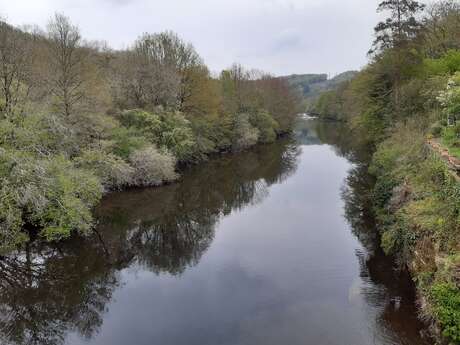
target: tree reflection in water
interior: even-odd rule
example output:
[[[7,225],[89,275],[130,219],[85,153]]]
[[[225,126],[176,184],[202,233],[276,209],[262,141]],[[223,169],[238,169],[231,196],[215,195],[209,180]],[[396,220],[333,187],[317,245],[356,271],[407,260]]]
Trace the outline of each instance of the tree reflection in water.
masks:
[[[374,180],[368,173],[368,168],[371,157],[372,148],[367,143],[360,141],[360,137],[353,133],[342,124],[324,122],[314,123],[314,130],[322,142],[333,146],[337,154],[347,158],[354,165],[349,172],[342,189],[342,198],[344,202],[344,215],[351,227],[352,233],[358,238],[364,249],[355,251],[360,265],[360,277],[362,281],[360,288],[360,293],[365,299],[368,305],[378,310],[376,324],[379,329],[375,334],[386,339],[381,343],[416,344],[431,344],[432,340],[425,334],[426,327],[417,319],[416,298],[413,283],[407,271],[398,267],[394,258],[385,255],[380,246],[380,238],[372,208],[372,191]]]
[[[375,315],[375,336],[386,339],[375,343],[425,344],[419,333],[422,327],[415,317],[413,288],[406,272],[395,269],[394,260],[383,255],[379,245],[379,238],[373,219],[370,193],[373,180],[367,175],[370,148],[356,141],[357,137],[338,124],[309,121],[300,123],[295,136],[297,141],[285,139],[272,145],[258,147],[253,151],[220,158],[190,169],[179,183],[156,189],[133,190],[107,196],[96,212],[99,225],[91,238],[75,238],[63,243],[47,245],[37,241],[30,243],[22,250],[0,259],[0,344],[17,344],[60,345],[69,333],[77,333],[89,339],[98,333],[113,294],[121,285],[121,271],[126,268],[140,268],[156,274],[182,275],[189,267],[197,264],[212,242],[217,224],[225,216],[248,205],[260,203],[268,195],[270,186],[283,181],[296,170],[301,145],[330,144],[338,155],[345,157],[353,164],[343,187],[344,212],[353,233],[363,245],[356,253],[360,265],[359,292],[364,301],[363,308],[370,309],[369,315]]]
[[[120,285],[119,271],[127,267],[139,265],[155,273],[181,274],[190,266],[196,265],[213,240],[215,228],[221,217],[248,205],[260,202],[268,195],[268,187],[285,179],[296,170],[299,147],[289,138],[277,143],[259,147],[252,151],[232,156],[226,156],[191,169],[179,183],[157,189],[136,190],[109,195],[95,212],[100,224],[91,238],[73,238],[66,242],[46,245],[37,241],[28,244],[25,248],[0,259],[0,343],[5,344],[31,344],[55,345],[63,343],[68,332],[76,332],[87,338],[93,337],[102,325],[103,316],[114,292]]]

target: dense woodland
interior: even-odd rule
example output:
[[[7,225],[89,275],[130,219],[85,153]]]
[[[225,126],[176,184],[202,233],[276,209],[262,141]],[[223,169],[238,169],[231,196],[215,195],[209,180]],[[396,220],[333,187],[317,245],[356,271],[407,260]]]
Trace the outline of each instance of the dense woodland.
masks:
[[[460,159],[460,3],[456,1],[439,1],[428,7],[410,0],[384,0],[377,9],[386,15],[386,19],[375,27],[375,41],[369,54],[370,62],[355,78],[340,85],[334,90],[322,94],[315,105],[315,110],[323,117],[330,117],[347,122],[353,131],[375,152],[369,170],[377,179],[371,196],[385,253],[397,256],[401,265],[409,268],[417,285],[422,309],[425,317],[435,323],[438,330],[451,342],[460,344],[460,184],[442,159],[429,148],[428,140],[435,141],[444,147],[454,159]]]
[[[237,64],[213,76],[191,44],[185,42],[172,32],[144,33],[126,50],[112,50],[105,43],[84,41],[77,27],[65,15],[55,14],[44,31],[36,27],[15,28],[4,21],[0,22],[0,242],[2,248],[10,248],[27,240],[31,230],[50,242],[68,237],[75,231],[86,234],[93,226],[92,208],[97,204],[103,193],[132,186],[155,186],[178,179],[178,170],[185,165],[198,163],[214,153],[243,150],[258,143],[269,143],[288,131],[298,110],[298,100],[285,81],[259,71],[247,70]]]

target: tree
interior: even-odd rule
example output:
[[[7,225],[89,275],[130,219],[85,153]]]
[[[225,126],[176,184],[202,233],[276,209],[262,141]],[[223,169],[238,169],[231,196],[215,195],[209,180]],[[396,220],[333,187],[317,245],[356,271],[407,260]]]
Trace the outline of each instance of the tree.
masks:
[[[31,51],[31,43],[27,34],[15,28],[0,20],[0,94],[2,99],[0,101],[0,113],[3,113],[5,117],[12,117],[16,110],[20,112],[30,91],[31,84],[30,82],[31,68],[33,60],[33,54]]]
[[[460,3],[455,0],[443,0],[430,5],[427,10],[428,14],[423,20],[424,32],[425,49],[428,55],[433,58],[437,58],[448,52],[450,50],[460,50]]]
[[[81,73],[82,65],[85,58],[83,50],[81,48],[81,36],[78,28],[70,23],[70,20],[62,14],[55,14],[54,18],[49,22],[48,27],[49,48],[51,68],[50,75],[51,92],[56,98],[56,104],[60,112],[68,118],[74,112],[75,108],[82,100],[84,96],[83,90],[84,84]]]
[[[242,113],[248,111],[248,104],[246,94],[247,96],[248,83],[250,79],[250,74],[241,64],[233,64],[229,69],[221,72],[220,78],[222,86],[222,91],[224,104],[224,108],[230,113]]]
[[[121,79],[120,79],[121,103],[130,104],[140,108],[160,106],[175,110],[181,110],[192,94],[190,86],[195,80],[197,71],[204,66],[201,59],[191,44],[184,43],[175,33],[169,31],[157,34],[143,34],[135,43],[133,48],[123,53],[120,60]]]
[[[377,59],[382,61],[381,66],[387,66],[380,78],[387,79],[391,85],[391,89],[393,98],[393,112],[396,117],[401,116],[401,86],[405,75],[417,61],[419,57],[416,51],[409,48],[415,44],[415,39],[421,28],[421,24],[416,17],[424,8],[425,6],[414,0],[384,0],[379,4],[377,12],[389,11],[389,17],[384,21],[378,23],[374,30],[376,37],[373,44],[373,48],[369,52],[369,54],[375,54]]]
[[[182,99],[181,110],[184,114],[196,117],[197,116],[209,116],[207,115],[215,116],[219,110],[220,100],[219,83],[211,77],[208,68],[203,65],[190,68],[186,73],[186,79],[187,81],[184,86]]]
[[[416,15],[422,11],[425,6],[414,0],[384,0],[379,5],[377,10],[378,12],[389,11],[390,13],[389,17],[384,21],[378,23],[374,30],[376,36],[370,53],[374,53],[389,48],[396,48],[401,47],[411,39],[413,39],[421,28],[420,22],[416,19]]]

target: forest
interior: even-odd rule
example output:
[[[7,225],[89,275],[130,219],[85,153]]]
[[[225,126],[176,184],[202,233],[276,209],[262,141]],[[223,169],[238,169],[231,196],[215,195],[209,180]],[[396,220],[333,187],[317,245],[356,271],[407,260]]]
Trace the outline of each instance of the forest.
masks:
[[[177,180],[183,167],[204,161],[212,154],[241,151],[259,143],[269,143],[289,131],[299,107],[298,97],[284,80],[256,70],[248,70],[237,63],[218,74],[211,73],[193,46],[172,32],[144,33],[126,50],[113,50],[105,42],[91,42],[83,39],[79,30],[66,15],[56,13],[45,29],[34,26],[14,27],[0,20],[0,242],[3,253],[27,241],[32,233],[47,241],[54,241],[69,238],[73,233],[88,234],[94,226],[92,211],[104,193],[132,187],[156,186]]]
[[[386,14],[387,18],[375,27],[375,41],[369,53],[370,63],[351,80],[340,84],[336,89],[323,93],[314,105],[315,112],[321,117],[345,121],[348,125],[374,153],[368,170],[377,178],[371,197],[383,248],[387,254],[396,256],[401,266],[409,267],[417,286],[420,304],[424,318],[436,324],[436,330],[453,343],[460,343],[460,185],[458,177],[458,170],[460,159],[460,4],[456,1],[440,1],[428,6],[412,0],[397,1],[387,0],[380,3],[378,10]],[[432,149],[432,142],[443,148],[443,157]],[[455,165],[452,171],[446,163],[447,157]]]

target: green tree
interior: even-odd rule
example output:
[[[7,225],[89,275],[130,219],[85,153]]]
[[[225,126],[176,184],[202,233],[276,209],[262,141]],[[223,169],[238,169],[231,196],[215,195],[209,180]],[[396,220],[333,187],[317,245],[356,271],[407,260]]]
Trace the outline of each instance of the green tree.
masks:
[[[378,23],[374,30],[376,37],[373,44],[373,48],[370,52],[372,53],[390,48],[400,47],[415,37],[422,26],[416,17],[425,7],[423,4],[413,0],[385,0],[380,3],[377,10],[378,12],[389,11],[389,17],[384,21]]]

